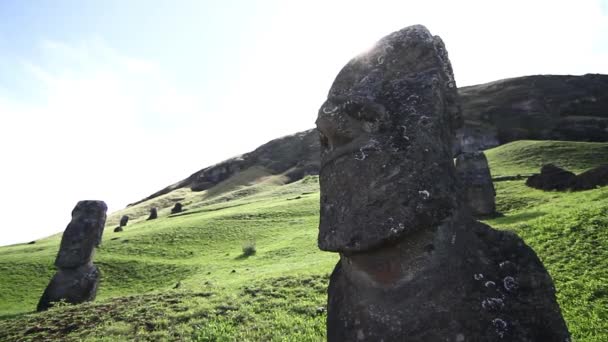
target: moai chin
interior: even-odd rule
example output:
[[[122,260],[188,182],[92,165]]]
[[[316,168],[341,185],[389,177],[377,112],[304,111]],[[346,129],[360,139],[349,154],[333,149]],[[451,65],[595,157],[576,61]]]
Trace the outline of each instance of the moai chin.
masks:
[[[98,268],[92,262],[94,248],[100,244],[106,218],[107,205],[102,201],[79,201],[72,213],[72,219],[63,234],[58,254],[55,263],[58,270],[45,290],[37,306],[38,311],[46,310],[55,302],[62,300],[75,304],[95,299],[100,276]]]
[[[422,26],[412,26],[393,33],[379,41],[371,50],[354,58],[341,70],[320,110],[316,122],[321,141],[321,167],[320,172],[321,204],[318,242],[320,249],[340,253],[340,259],[331,277],[328,292],[327,336],[329,341],[500,341],[504,340],[567,341],[569,335],[555,299],[552,280],[532,250],[513,234],[497,231],[473,219],[463,205],[452,157],[452,144],[455,130],[462,122],[452,69],[443,42]]]

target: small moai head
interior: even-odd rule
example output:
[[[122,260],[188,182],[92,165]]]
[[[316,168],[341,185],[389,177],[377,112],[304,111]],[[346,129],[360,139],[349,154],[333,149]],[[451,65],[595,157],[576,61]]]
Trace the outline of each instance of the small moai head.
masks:
[[[89,200],[78,202],[72,212],[72,218],[63,234],[58,254],[55,263],[57,267],[62,269],[75,268],[89,263],[92,259],[94,248],[100,244],[103,231],[105,225],[107,206],[104,201],[96,201]]]
[[[321,138],[321,166],[320,170],[321,210],[318,242],[320,249],[345,253],[366,251],[424,229],[430,229],[449,216],[457,206],[455,173],[452,157],[452,147],[455,129],[461,126],[462,121],[458,104],[456,86],[444,44],[438,36],[434,36],[423,26],[411,26],[386,36],[370,50],[354,58],[340,71],[319,111],[316,123]]]
[[[150,208],[150,212],[149,216],[147,220],[152,220],[157,218],[158,216],[157,212],[157,208]]]
[[[179,213],[182,211],[182,204],[178,202],[179,203],[175,203],[175,204],[171,211],[172,214]]]
[[[119,226],[126,226],[128,222],[129,218],[127,215],[123,215],[120,220],[120,222]]]

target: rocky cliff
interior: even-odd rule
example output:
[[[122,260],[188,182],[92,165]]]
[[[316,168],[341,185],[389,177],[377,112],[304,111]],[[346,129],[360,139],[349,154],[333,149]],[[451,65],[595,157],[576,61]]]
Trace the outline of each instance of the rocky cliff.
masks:
[[[608,75],[589,74],[582,76],[536,75],[501,80],[489,83],[460,88],[459,93],[465,124],[464,128],[459,131],[459,138],[464,151],[482,150],[512,141],[525,139],[542,140],[608,141]]]
[[[583,76],[537,75],[514,78],[460,88],[459,93],[465,124],[458,132],[457,137],[461,151],[469,152],[491,148],[511,141],[524,139],[590,141],[608,141],[608,75],[588,74]],[[170,192],[176,189],[189,187],[194,191],[203,191],[241,171],[253,166],[261,166],[276,174],[284,174],[291,182],[310,174],[318,174],[319,166],[319,138],[316,130],[312,129],[273,140],[248,153],[200,170],[183,180],[167,187],[131,205],[137,204]]]

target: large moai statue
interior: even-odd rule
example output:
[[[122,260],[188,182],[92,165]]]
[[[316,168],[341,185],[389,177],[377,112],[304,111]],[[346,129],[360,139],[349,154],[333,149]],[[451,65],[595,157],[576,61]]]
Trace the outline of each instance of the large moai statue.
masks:
[[[496,230],[473,219],[468,210],[464,210],[452,157],[453,132],[461,123],[456,87],[450,63],[443,42],[422,26],[412,26],[391,34],[381,40],[369,51],[352,59],[339,73],[318,115],[317,124],[321,139],[320,200],[320,221],[318,241],[320,249],[340,253],[340,259],[331,276],[328,292],[327,339],[331,341],[568,341],[569,334],[555,299],[552,280],[534,252],[515,234]]]
[[[46,288],[37,306],[38,311],[46,310],[55,302],[62,300],[74,304],[94,300],[97,290],[100,274],[98,268],[92,262],[95,247],[99,246],[105,225],[107,206],[103,201],[79,201],[72,212],[72,219],[63,234],[58,254],[55,261],[55,265],[58,270]]]
[[[455,161],[456,174],[461,184],[465,203],[469,208],[474,216],[479,217],[486,217],[496,214],[495,198],[496,194],[491,175],[487,159],[483,152],[472,152],[460,154]]]

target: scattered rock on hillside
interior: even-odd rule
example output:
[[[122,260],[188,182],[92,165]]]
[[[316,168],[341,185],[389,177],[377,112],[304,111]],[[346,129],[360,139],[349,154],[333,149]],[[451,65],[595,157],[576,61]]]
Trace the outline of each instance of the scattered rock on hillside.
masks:
[[[542,166],[540,174],[533,175],[526,180],[526,185],[537,189],[546,190],[565,190],[573,187],[577,176],[571,172],[551,164],[547,164]]]
[[[174,207],[171,210],[171,214],[174,214],[182,212],[182,204],[178,202],[179,203],[175,203]]]
[[[127,215],[123,215],[120,220],[120,224],[118,224],[122,227],[127,225],[129,218]]]
[[[577,175],[571,172],[551,164],[542,166],[540,174],[531,175],[526,182],[527,186],[538,189],[548,191],[554,190],[561,191],[572,190],[577,191],[594,189],[599,186],[603,186],[608,185],[608,165],[603,165]]]
[[[58,269],[45,290],[37,306],[38,311],[46,310],[55,302],[62,300],[74,304],[92,300],[95,298],[99,281],[99,270],[92,262],[94,248],[100,244],[106,217],[107,205],[102,201],[79,201],[72,213],[72,219],[63,234],[55,265]]]
[[[573,190],[587,190],[596,188],[596,187],[608,185],[608,165],[603,165],[598,167],[591,169],[578,175],[577,176],[576,184]]]
[[[457,157],[455,162],[456,174],[461,183],[465,202],[468,206],[474,216],[487,216],[495,214],[495,191],[487,159],[483,152],[462,153]]]
[[[340,252],[340,260],[331,276],[328,290],[327,341],[444,341],[568,341],[569,335],[555,298],[552,280],[533,251],[514,234],[493,229],[472,219],[468,210],[463,210],[452,157],[453,132],[459,125],[459,109],[452,70],[442,40],[421,26],[413,26],[391,34],[380,41],[369,51],[352,59],[339,73],[318,115],[317,126],[321,134],[321,211],[318,243],[321,250]]]
[[[157,218],[158,217],[157,214],[157,208],[150,208],[150,213],[148,218],[146,219],[148,220],[152,220]]]
[[[117,226],[114,230],[115,234],[117,232],[122,232],[124,230],[122,226]]]

